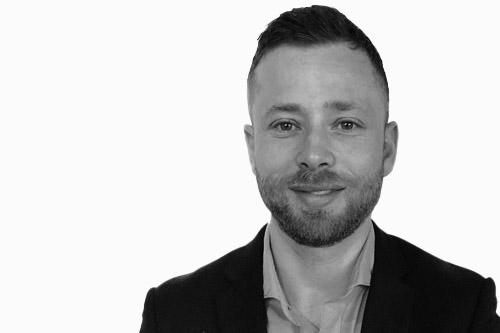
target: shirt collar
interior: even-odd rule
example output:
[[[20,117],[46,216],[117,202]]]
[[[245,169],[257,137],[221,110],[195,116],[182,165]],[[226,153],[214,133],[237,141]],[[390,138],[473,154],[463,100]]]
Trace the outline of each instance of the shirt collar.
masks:
[[[350,281],[348,292],[349,293],[354,287],[359,285],[370,286],[371,276],[372,271],[374,263],[375,241],[375,234],[373,224],[370,220],[370,230],[368,235],[357,259]]]
[[[267,299],[271,298],[275,299],[280,302],[281,309],[283,313],[288,319],[288,320],[298,327],[299,325],[295,320],[293,315],[289,312],[289,305],[284,294],[279,281],[276,270],[271,248],[270,239],[269,223],[265,231],[264,238],[263,261],[263,284],[264,298]]]
[[[270,239],[269,224],[265,231],[264,238],[263,261],[263,282],[264,298],[274,298],[280,301],[283,312],[289,317],[287,308],[288,304],[280,284],[277,274],[271,248]],[[350,282],[346,296],[351,292],[354,287],[362,285],[366,286],[370,286],[371,275],[374,262],[375,238],[373,225],[370,221],[370,230],[368,235],[358,257],[352,274],[350,278]]]

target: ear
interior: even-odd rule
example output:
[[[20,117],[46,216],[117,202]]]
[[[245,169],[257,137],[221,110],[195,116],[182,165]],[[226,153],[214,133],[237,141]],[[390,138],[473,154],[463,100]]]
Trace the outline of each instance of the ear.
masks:
[[[254,130],[252,125],[245,125],[244,128],[246,142],[249,156],[250,163],[252,168],[252,173],[253,171],[254,175],[256,174],[255,163],[254,153],[255,151],[255,147]]]
[[[384,147],[383,172],[384,177],[388,175],[392,170],[394,166],[396,158],[397,151],[398,137],[399,135],[398,130],[398,126],[396,122],[390,122],[385,126]]]

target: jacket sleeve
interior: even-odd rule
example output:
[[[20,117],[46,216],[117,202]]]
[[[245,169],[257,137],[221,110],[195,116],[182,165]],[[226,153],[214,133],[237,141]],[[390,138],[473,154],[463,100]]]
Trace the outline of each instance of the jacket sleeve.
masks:
[[[496,313],[497,301],[495,291],[495,282],[490,278],[484,280],[479,296],[472,322],[469,332],[474,333],[500,333],[500,317]]]
[[[140,330],[140,333],[157,333],[156,317],[155,302],[155,288],[151,288],[147,294],[144,306],[142,322]]]

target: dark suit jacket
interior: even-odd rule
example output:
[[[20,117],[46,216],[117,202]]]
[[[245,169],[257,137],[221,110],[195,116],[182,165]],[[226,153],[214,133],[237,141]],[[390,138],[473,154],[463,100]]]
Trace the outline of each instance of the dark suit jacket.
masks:
[[[386,234],[375,225],[375,258],[371,284],[363,318],[362,333],[375,332],[454,332],[476,332],[481,333],[500,332],[500,319],[496,313],[495,285],[492,279],[485,279],[476,273],[443,261],[396,237]],[[203,332],[266,332],[266,312],[263,294],[263,238],[265,227],[256,237],[247,245],[190,274],[174,278],[149,291],[145,303],[140,333]]]

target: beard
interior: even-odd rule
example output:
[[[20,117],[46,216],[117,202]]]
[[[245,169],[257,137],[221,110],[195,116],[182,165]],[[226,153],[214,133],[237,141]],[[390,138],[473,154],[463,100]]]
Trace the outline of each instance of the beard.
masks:
[[[315,172],[302,169],[293,175],[285,177],[261,177],[257,170],[256,175],[259,190],[265,204],[278,224],[281,230],[297,243],[303,245],[316,248],[332,246],[354,233],[358,228],[371,214],[380,197],[383,180],[382,167],[374,173],[368,176],[354,178],[342,176],[337,173],[326,170]],[[325,208],[314,208],[294,204],[287,195],[287,191],[292,191],[289,186],[300,185],[308,185],[317,186],[326,184],[341,184],[344,189],[336,195],[344,195],[344,208],[336,206],[336,212]],[[340,197],[334,199],[339,202]]]

